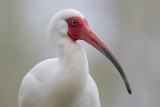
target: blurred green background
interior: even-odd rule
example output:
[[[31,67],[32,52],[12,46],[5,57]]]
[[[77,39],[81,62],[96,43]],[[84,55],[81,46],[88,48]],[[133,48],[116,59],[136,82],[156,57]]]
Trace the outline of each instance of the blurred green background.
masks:
[[[46,30],[49,22],[53,15],[63,9],[70,8],[76,9],[83,13],[93,31],[98,35],[117,57],[123,68],[130,82],[133,91],[132,95],[129,95],[119,74],[115,68],[108,59],[91,46],[82,41],[78,41],[85,49],[88,57],[90,72],[97,84],[98,85],[102,107],[160,107],[160,31],[160,0],[77,0],[79,1],[73,0],[0,0],[0,107],[17,107],[17,101],[20,84],[25,74],[35,65],[41,61],[55,56],[46,37]]]

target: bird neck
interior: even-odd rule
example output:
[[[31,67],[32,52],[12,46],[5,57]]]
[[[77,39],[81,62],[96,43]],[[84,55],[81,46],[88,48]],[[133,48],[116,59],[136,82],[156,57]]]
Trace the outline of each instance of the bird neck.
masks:
[[[86,55],[84,49],[78,44],[74,41],[69,41],[69,42],[67,41],[66,43],[58,45],[56,49],[57,57],[59,58],[60,64],[61,65],[63,65],[63,67],[72,68],[72,71],[76,71],[76,72],[78,71],[83,72],[81,71],[88,72],[88,63]]]

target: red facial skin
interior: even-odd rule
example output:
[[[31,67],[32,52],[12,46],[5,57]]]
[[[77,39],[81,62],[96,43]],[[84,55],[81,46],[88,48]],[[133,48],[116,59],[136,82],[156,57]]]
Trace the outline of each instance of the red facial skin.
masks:
[[[74,40],[76,41],[77,40],[83,40],[85,41],[94,47],[107,57],[115,66],[119,72],[123,79],[127,89],[130,94],[131,94],[132,91],[131,90],[130,85],[124,72],[121,66],[116,58],[105,44],[92,32],[89,26],[87,21],[86,20],[79,17],[73,17],[66,19],[66,21],[68,25],[68,32],[67,32],[70,37]],[[76,22],[76,23],[74,26],[72,23],[73,20],[77,21]]]
[[[82,36],[80,36],[82,31],[83,31],[84,28],[90,29],[89,28],[88,24],[86,20],[79,17],[72,17],[66,20],[66,21],[68,25],[68,32],[67,32],[70,37],[74,40],[82,40]],[[72,25],[72,20],[75,20],[77,22],[76,25]]]
[[[67,32],[70,37],[74,40],[76,41],[77,40],[83,40],[95,47],[97,49],[104,54],[104,52],[100,49],[103,48],[99,46],[102,46],[108,50],[110,54],[112,54],[112,56],[114,56],[105,44],[92,32],[89,26],[87,21],[86,20],[79,17],[72,17],[66,20],[66,21],[68,25],[68,32]],[[76,25],[72,25],[72,20],[74,20],[78,23]]]

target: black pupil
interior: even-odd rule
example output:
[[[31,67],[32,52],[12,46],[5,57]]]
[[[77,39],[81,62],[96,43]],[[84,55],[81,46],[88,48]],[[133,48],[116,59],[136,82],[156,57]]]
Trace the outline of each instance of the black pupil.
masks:
[[[72,20],[71,24],[72,22],[72,25],[76,25],[77,24],[76,20]]]

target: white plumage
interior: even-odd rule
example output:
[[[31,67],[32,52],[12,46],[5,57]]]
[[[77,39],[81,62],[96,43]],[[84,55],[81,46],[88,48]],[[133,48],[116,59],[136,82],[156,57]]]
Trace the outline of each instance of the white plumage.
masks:
[[[86,55],[84,49],[72,39],[73,38],[69,36],[68,29],[69,31],[69,26],[66,21],[68,18],[77,17],[84,20],[84,16],[79,12],[75,10],[71,9],[66,9],[56,14],[51,21],[48,28],[48,37],[50,41],[52,47],[57,56],[57,58],[49,59],[46,60],[41,62],[34,67],[27,73],[22,82],[21,85],[19,93],[19,107],[100,107],[100,104],[98,90],[96,84],[92,78],[89,73],[88,67],[88,63]]]

